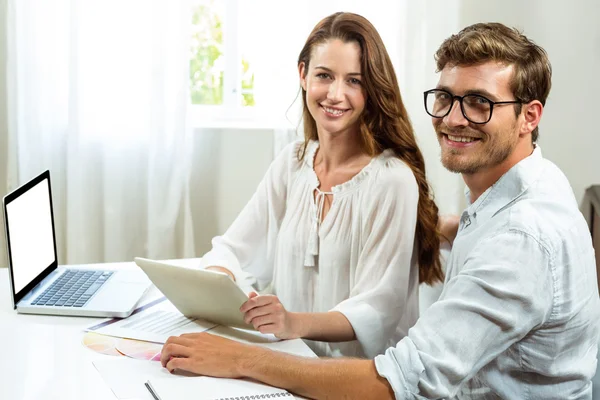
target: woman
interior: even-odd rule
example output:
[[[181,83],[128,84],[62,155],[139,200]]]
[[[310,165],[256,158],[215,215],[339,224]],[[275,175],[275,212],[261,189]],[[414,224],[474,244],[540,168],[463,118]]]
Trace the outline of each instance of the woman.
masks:
[[[241,309],[247,321],[262,333],[272,333],[281,338],[303,338],[319,356],[373,357],[399,341],[418,318],[418,286],[420,282],[433,283],[443,279],[439,258],[439,238],[436,233],[437,211],[426,180],[424,162],[402,102],[393,67],[379,34],[366,18],[350,13],[336,13],[322,20],[313,30],[299,56],[298,65],[303,102],[304,141],[288,145],[272,164],[251,200],[225,234],[213,240],[213,249],[203,257],[201,265],[228,273],[238,282],[271,281],[272,295],[252,295]]]

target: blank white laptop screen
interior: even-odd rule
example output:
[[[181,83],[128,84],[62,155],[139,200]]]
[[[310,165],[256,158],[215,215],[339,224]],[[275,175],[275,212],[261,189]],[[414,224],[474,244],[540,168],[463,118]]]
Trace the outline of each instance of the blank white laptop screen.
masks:
[[[53,232],[49,189],[48,180],[44,179],[34,187],[15,199],[6,206],[7,222],[10,235],[10,245],[13,270],[14,292],[18,293],[27,285],[55,261]]]

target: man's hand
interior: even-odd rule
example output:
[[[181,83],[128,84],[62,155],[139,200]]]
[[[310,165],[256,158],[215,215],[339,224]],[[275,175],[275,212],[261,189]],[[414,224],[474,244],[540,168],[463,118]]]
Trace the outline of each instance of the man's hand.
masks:
[[[171,372],[179,370],[201,375],[225,378],[250,378],[277,387],[283,388],[308,398],[331,399],[394,399],[394,393],[387,380],[379,375],[372,360],[349,359],[327,360],[295,356],[261,347],[241,343],[203,332],[170,337],[164,345],[161,356],[161,364]]]
[[[239,372],[243,363],[252,358],[248,358],[253,351],[260,351],[261,349],[207,333],[193,333],[173,336],[168,339],[163,347],[161,354],[161,364],[171,372],[177,369],[201,375],[228,378],[239,378],[243,376]]]
[[[255,329],[262,333],[270,333],[281,339],[294,339],[300,337],[300,335],[295,327],[295,320],[294,313],[288,312],[281,303],[277,296],[271,295],[259,295],[253,292],[249,294],[249,299],[240,307],[240,311],[244,313],[244,318],[245,322],[253,325]]]
[[[457,234],[458,229],[460,220],[459,216],[455,215],[440,215],[438,219],[437,229],[440,233],[441,239],[448,241],[452,245],[453,242]]]

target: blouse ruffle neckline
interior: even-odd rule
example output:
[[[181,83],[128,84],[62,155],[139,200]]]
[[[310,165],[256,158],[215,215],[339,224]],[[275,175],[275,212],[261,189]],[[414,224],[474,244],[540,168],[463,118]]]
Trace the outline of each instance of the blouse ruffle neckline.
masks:
[[[319,232],[320,230],[324,199],[326,194],[332,194],[334,195],[346,192],[359,186],[369,175],[374,169],[377,162],[385,157],[389,154],[388,150],[377,156],[372,158],[368,164],[364,167],[357,174],[347,181],[341,184],[332,187],[330,192],[323,192],[319,190],[320,182],[314,168],[314,161],[319,144],[317,141],[311,141],[305,155],[305,160],[310,171],[310,175],[312,182],[311,186],[313,193],[316,189],[318,193],[313,203],[315,207],[313,207],[314,212],[313,219],[309,235],[307,247],[305,251],[304,264],[305,267],[316,267],[318,263],[318,258],[320,250]]]
[[[389,150],[385,150],[384,152],[372,158],[368,164],[364,167],[357,174],[347,181],[338,185],[332,187],[330,191],[334,194],[337,194],[345,192],[356,187],[367,178],[369,174],[373,171],[378,160],[380,160]],[[305,156],[306,163],[310,170],[311,174],[311,180],[313,181],[314,189],[320,187],[320,181],[314,169],[314,161],[319,144],[319,141],[310,141]]]

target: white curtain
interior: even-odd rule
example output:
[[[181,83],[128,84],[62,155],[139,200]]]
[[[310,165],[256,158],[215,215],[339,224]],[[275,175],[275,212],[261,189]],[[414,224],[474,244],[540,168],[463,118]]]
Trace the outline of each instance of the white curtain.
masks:
[[[6,1],[0,1],[0,195],[4,195],[8,190],[9,186],[8,177],[9,172],[8,169],[11,162],[9,159],[11,153],[8,148],[9,144],[8,135],[8,115],[7,92],[8,88],[7,61],[7,37],[8,29],[6,28],[8,23],[8,18],[7,14],[8,10]],[[0,233],[0,267],[4,267],[7,265],[5,235]],[[0,223],[3,223],[4,213],[0,211]]]
[[[189,42],[189,7],[185,0],[127,1],[103,0],[8,0],[8,55],[9,77],[14,83],[14,90],[8,90],[12,121],[9,125],[9,137],[17,155],[13,163],[18,178],[14,185],[23,183],[46,168],[51,172],[59,261],[63,264],[130,260],[135,256],[158,258],[190,257],[195,254],[189,202],[192,137],[187,125]]]

